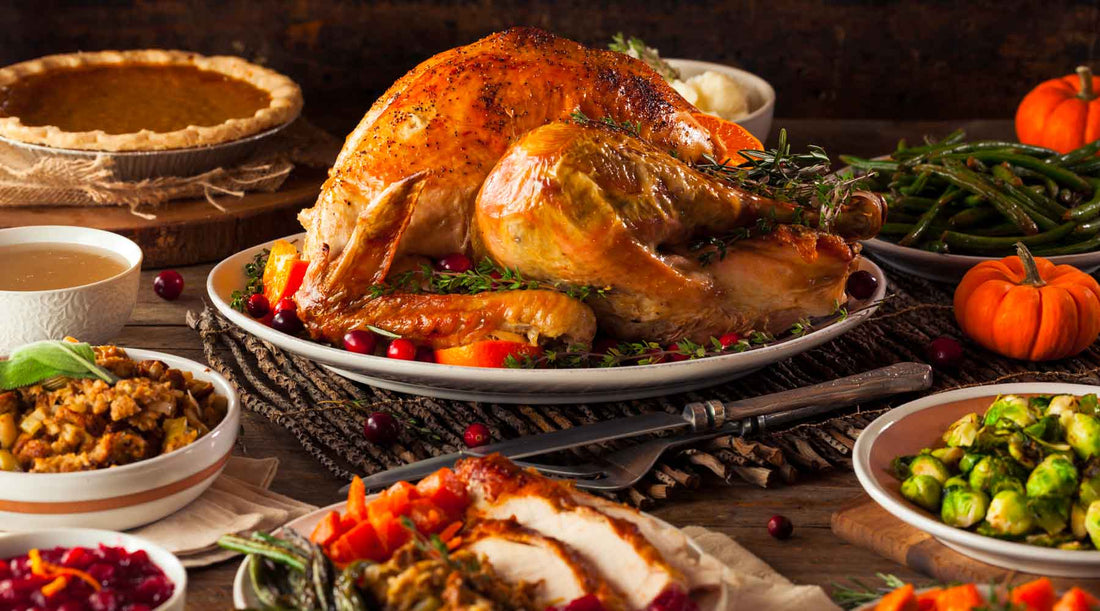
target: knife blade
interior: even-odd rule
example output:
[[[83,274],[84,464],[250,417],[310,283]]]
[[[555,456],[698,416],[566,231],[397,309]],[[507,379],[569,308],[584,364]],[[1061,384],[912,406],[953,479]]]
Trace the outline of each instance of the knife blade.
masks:
[[[514,460],[601,442],[664,431],[684,428],[700,433],[722,427],[729,420],[740,420],[816,405],[827,405],[834,409],[903,392],[923,390],[932,386],[931,367],[925,364],[905,362],[810,386],[731,402],[711,401],[690,403],[679,415],[658,412],[623,418],[531,436],[508,440],[427,459],[394,468],[362,478],[367,490],[383,488],[399,481],[416,481],[443,467],[449,467],[462,458],[484,456],[497,453]],[[344,486],[340,492],[345,494],[349,486]]]

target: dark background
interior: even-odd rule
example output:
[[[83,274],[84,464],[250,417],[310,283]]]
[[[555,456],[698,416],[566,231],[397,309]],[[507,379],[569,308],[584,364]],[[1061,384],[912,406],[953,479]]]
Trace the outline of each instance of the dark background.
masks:
[[[335,0],[231,1],[220,3],[191,1],[27,2],[0,3],[0,66],[60,51],[156,47],[238,55],[266,64],[296,79],[305,89],[308,116],[333,130],[346,130],[393,80],[429,55],[512,25],[536,25],[590,45],[603,45],[618,31],[638,35],[667,55],[735,64],[767,78],[778,90],[777,116],[791,118],[961,119],[1011,117],[1019,100],[1033,85],[1089,62],[1099,70],[1100,0],[1077,1],[921,2],[798,1],[701,2],[487,1],[340,2]]]

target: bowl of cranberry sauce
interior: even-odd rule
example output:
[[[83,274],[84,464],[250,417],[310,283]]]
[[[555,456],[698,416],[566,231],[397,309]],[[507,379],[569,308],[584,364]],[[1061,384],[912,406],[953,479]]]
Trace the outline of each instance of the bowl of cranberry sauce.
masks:
[[[0,609],[15,611],[183,611],[187,572],[171,553],[145,540],[121,533],[88,529],[58,529],[0,536]]]

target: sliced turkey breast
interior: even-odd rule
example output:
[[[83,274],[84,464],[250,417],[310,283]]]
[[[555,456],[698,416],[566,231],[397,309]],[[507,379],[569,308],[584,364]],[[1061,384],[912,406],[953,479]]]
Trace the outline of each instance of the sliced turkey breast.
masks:
[[[518,524],[513,520],[485,520],[476,524],[470,533],[464,536],[464,547],[486,558],[499,576],[512,583],[525,582],[538,584],[535,591],[536,601],[543,606],[561,606],[589,594],[597,596],[605,608],[611,611],[623,609],[625,604],[621,596],[599,576],[596,570],[575,551],[557,540],[543,536]]]
[[[556,539],[573,549],[597,570],[602,577],[618,591],[623,593],[628,606],[635,609],[644,608],[663,591],[671,587],[688,589],[686,580],[641,533],[632,522],[610,516],[596,508],[578,503],[573,498],[575,491],[572,487],[519,468],[503,457],[493,456],[460,461],[456,467],[457,474],[466,481],[473,503],[470,510],[473,518],[505,520],[513,519],[519,524],[544,536]]]

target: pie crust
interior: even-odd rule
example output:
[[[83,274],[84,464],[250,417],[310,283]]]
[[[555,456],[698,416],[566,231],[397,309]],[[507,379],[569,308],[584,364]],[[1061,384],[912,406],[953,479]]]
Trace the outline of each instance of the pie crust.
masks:
[[[22,78],[63,68],[68,69],[90,66],[159,65],[190,66],[203,70],[216,72],[249,84],[267,93],[271,97],[268,106],[257,110],[252,117],[230,119],[220,124],[209,126],[191,126],[171,132],[156,132],[146,129],[135,133],[109,134],[102,130],[75,132],[66,131],[56,126],[25,126],[17,116],[0,117],[0,137],[22,142],[55,148],[100,151],[158,151],[209,146],[238,140],[290,122],[300,113],[303,104],[300,87],[287,77],[237,57],[227,56],[204,56],[186,51],[145,50],[87,52],[46,56],[0,69],[0,87],[12,85]]]

